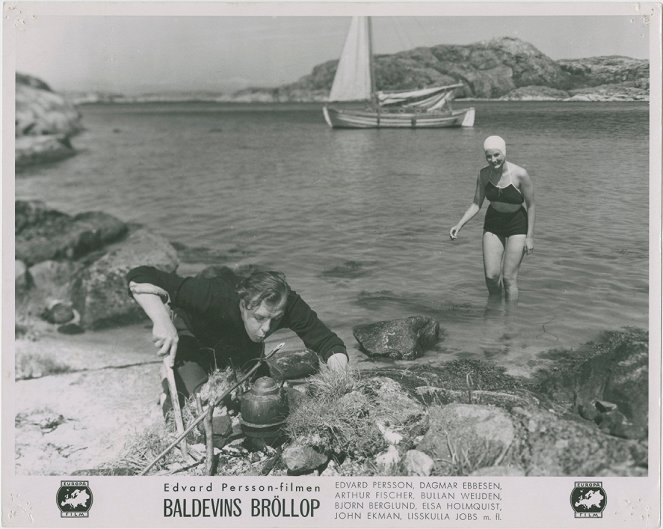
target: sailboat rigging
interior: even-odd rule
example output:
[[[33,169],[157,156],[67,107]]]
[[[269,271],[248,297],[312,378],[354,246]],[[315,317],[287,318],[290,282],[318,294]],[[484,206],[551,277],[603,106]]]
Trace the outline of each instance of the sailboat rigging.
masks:
[[[376,91],[372,44],[372,27],[370,16],[353,17],[337,68],[329,97],[329,103],[323,107],[323,116],[331,128],[424,128],[469,127],[474,125],[475,108],[453,110],[450,104],[456,89],[464,85],[457,84],[410,90],[384,91]]]

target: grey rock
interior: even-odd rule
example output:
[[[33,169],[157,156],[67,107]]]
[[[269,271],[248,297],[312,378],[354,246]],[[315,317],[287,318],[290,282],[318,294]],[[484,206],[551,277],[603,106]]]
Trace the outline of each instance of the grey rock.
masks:
[[[129,295],[125,276],[129,270],[140,265],[149,265],[168,272],[174,272],[179,264],[175,248],[164,238],[141,228],[134,232],[117,248],[102,257],[80,272],[75,279],[72,286],[72,301],[75,309],[80,313],[82,326],[87,329],[94,329],[132,322],[139,321],[145,317],[141,308]]]
[[[60,333],[67,335],[74,335],[81,334],[85,332],[81,326],[76,323],[68,323],[58,327],[57,330]]]
[[[353,335],[360,345],[360,349],[369,356],[375,356],[409,360],[416,359],[426,350],[439,341],[439,323],[431,318],[423,316],[412,316],[404,319],[377,322],[353,327]]]
[[[267,361],[272,377],[280,381],[304,378],[316,374],[319,370],[319,359],[315,352],[307,350],[301,351],[280,351],[271,356]]]
[[[648,364],[649,352],[647,331],[640,329],[607,332],[597,342],[590,342],[577,350],[567,352],[567,358],[556,358],[558,363],[553,370],[540,370],[536,376],[541,380],[540,390],[558,405],[565,406],[568,411],[578,413],[584,418],[600,424],[603,420],[599,402],[608,402],[616,405],[616,409],[623,415],[623,419],[614,423],[613,435],[637,439],[646,439],[648,430],[648,405],[649,401],[648,384],[649,379]],[[604,427],[608,427],[609,421],[605,420]]]
[[[69,261],[62,261],[46,260],[34,265],[30,268],[30,272],[35,288],[51,298],[63,298],[67,297],[67,292],[73,277],[82,266],[77,263]]]
[[[418,450],[408,450],[404,459],[404,467],[406,475],[411,476],[431,476],[435,464],[433,459],[425,453]]]
[[[71,144],[69,138],[82,130],[81,115],[74,105],[73,105],[62,96],[52,91],[47,84],[37,78],[17,73],[16,78],[15,103],[15,131],[16,139],[15,148],[16,156],[15,161],[17,168],[32,164],[57,161],[75,154],[75,150]]]
[[[365,381],[366,386],[375,396],[375,400],[378,406],[373,412],[374,419],[386,426],[391,426],[396,427],[408,425],[408,427],[412,427],[414,423],[421,419],[425,411],[424,407],[414,399],[409,396],[399,383],[388,377],[373,377]]]
[[[575,476],[582,475],[589,476],[600,475],[610,469],[617,467],[621,469],[619,475],[639,475],[642,468],[647,466],[647,451],[638,441],[622,439],[604,434],[591,422],[565,419],[545,410],[533,408],[514,408],[512,412],[514,419],[519,425],[519,430],[526,438],[527,454],[522,454],[527,466],[527,476]]]
[[[315,470],[324,465],[329,461],[330,458],[311,447],[293,443],[284,449],[282,456],[282,460],[290,472],[294,474],[301,474]]]
[[[562,100],[569,98],[569,92],[552,88],[545,86],[527,86],[525,87],[516,88],[500,98],[501,100],[514,101],[539,101]]]
[[[29,135],[44,135],[49,134],[71,136],[82,129],[80,112],[62,96],[52,91],[48,85],[37,78],[17,73],[16,77],[15,110],[16,133],[17,137]]]
[[[69,322],[75,318],[75,314],[73,308],[70,304],[57,300],[51,302],[42,314],[42,318],[53,324],[63,324]]]
[[[32,283],[32,279],[27,267],[23,261],[19,260],[15,260],[15,293],[17,297],[19,297],[29,290]]]
[[[15,206],[17,219],[15,235],[16,245],[16,257],[31,265],[47,260],[75,259],[101,248],[105,245],[118,239],[126,234],[127,226],[116,218],[102,212],[90,212],[73,217],[64,213],[49,208],[41,201],[16,201]]]
[[[22,168],[31,165],[43,163],[50,163],[62,160],[77,154],[68,139],[62,136],[48,135],[34,136],[33,135],[16,138],[15,143],[15,167]]]
[[[493,405],[509,409],[515,406],[539,405],[539,401],[536,397],[523,391],[518,394],[514,394],[503,392],[483,390],[464,391],[460,390],[453,390],[431,386],[421,386],[414,388],[417,394],[426,404],[448,404],[452,402],[457,402],[469,404],[482,404]]]
[[[499,464],[513,447],[516,437],[516,431],[509,414],[500,408],[491,406],[460,404],[453,403],[442,407],[434,406],[429,409],[430,427],[417,449],[426,453],[436,460],[435,474],[440,475],[454,475],[468,473],[477,468]]]

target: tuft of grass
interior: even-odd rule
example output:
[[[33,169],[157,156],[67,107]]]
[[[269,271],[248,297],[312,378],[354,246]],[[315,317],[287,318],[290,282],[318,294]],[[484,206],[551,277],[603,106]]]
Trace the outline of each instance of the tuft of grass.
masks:
[[[174,433],[166,423],[160,421],[148,425],[143,430],[135,432],[129,436],[117,460],[105,464],[104,469],[112,473],[114,469],[129,469],[131,473],[137,474],[157,457],[172,441],[174,437]],[[177,449],[173,449],[153,467],[152,473],[165,469],[170,465],[183,462]]]
[[[285,427],[286,434],[292,439],[298,440],[332,455],[350,455],[354,457],[368,457],[380,452],[386,447],[386,441],[377,426],[370,418],[371,412],[377,408],[377,404],[362,392],[364,384],[356,371],[334,371],[321,365],[321,371],[311,378],[307,393],[288,416]]]

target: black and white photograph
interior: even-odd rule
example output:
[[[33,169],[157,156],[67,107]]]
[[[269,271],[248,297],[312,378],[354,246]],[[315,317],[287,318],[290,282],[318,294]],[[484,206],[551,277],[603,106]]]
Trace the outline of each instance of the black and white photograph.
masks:
[[[329,3],[7,2],[3,4],[3,137],[2,524],[9,526],[330,527],[660,527],[661,206],[661,5],[628,3]]]

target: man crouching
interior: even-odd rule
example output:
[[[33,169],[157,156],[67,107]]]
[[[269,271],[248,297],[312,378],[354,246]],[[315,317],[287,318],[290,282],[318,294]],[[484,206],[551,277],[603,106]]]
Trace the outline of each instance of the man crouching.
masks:
[[[347,366],[348,356],[343,341],[320,321],[316,314],[288,284],[281,272],[256,272],[236,284],[228,275],[211,278],[195,277],[183,277],[147,266],[140,266],[129,271],[127,277],[131,294],[153,322],[153,340],[159,356],[168,357],[168,363],[173,367],[178,393],[185,398],[196,393],[207,382],[209,374],[216,368],[222,369],[230,366],[240,369],[259,357],[264,349],[264,340],[277,329],[290,328],[301,338],[306,347],[318,353],[331,369],[343,369]]]

